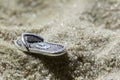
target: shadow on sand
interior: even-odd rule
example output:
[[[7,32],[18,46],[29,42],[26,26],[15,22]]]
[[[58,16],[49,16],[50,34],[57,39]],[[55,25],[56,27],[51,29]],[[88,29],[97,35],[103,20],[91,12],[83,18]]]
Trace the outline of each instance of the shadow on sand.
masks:
[[[69,66],[70,61],[68,56],[66,52],[64,55],[55,57],[46,56],[37,54],[29,54],[32,56],[37,58],[42,61],[42,62],[47,69],[52,73],[54,74],[55,79],[64,80],[73,80],[71,69]]]

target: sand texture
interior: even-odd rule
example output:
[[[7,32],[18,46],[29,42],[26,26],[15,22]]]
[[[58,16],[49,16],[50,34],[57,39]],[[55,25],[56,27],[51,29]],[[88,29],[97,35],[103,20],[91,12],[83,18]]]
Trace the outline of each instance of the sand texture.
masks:
[[[0,0],[0,80],[120,80],[120,0]],[[24,32],[35,33],[40,35],[44,37],[46,41],[60,43],[66,46],[66,50],[64,55],[57,57],[52,57],[39,55],[35,54],[25,53],[18,50],[14,44],[14,40],[16,40],[19,35]]]

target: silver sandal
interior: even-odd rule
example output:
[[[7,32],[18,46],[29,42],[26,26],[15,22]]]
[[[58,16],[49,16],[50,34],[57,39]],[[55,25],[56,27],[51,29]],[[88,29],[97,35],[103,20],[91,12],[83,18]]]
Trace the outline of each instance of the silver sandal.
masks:
[[[24,33],[15,41],[15,45],[22,51],[25,52],[35,53],[49,56],[59,56],[64,54],[65,47],[63,45],[55,43],[45,42],[43,38],[40,36],[36,34],[28,33]]]

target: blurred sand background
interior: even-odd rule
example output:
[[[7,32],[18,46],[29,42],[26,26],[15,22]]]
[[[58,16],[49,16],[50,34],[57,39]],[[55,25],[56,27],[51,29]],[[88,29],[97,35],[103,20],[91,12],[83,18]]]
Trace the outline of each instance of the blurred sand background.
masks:
[[[120,80],[120,23],[120,0],[0,0],[0,80]],[[58,57],[50,57],[34,54],[24,53],[18,50],[14,44],[14,40],[23,32],[29,32],[39,34],[44,37],[46,41],[61,43],[66,46],[66,54],[62,56]]]

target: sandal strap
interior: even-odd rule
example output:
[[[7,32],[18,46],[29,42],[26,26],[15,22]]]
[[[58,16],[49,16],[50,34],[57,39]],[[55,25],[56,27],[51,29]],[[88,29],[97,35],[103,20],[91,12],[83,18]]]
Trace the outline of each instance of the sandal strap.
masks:
[[[33,37],[31,36],[37,37],[41,40],[40,41],[44,42],[44,39],[40,36],[36,34],[28,33],[22,33],[21,38],[21,40],[27,51],[29,51],[29,45],[26,40],[28,40],[24,38],[27,36],[28,36],[31,37],[29,36]]]
[[[28,45],[26,40],[25,37],[27,34],[28,33],[22,33],[21,38],[21,40],[27,51],[29,51],[29,45]]]

